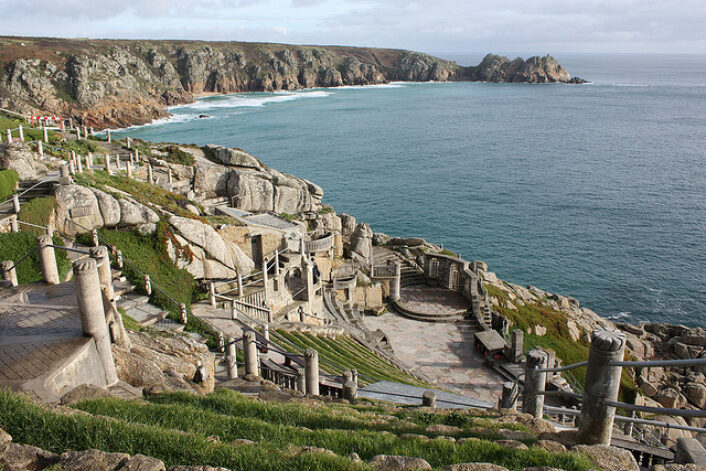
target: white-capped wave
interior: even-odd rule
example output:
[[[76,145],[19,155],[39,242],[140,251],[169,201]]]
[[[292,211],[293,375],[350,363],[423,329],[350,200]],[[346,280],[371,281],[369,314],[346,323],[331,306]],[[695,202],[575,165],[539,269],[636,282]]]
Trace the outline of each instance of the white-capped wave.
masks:
[[[185,109],[201,111],[222,108],[244,108],[261,107],[273,103],[281,103],[306,98],[317,98],[329,96],[333,93],[320,90],[315,91],[297,92],[279,91],[264,95],[260,93],[248,93],[229,95],[225,95],[217,98],[209,97],[205,99],[198,99],[194,104],[180,105],[169,109]]]
[[[141,128],[145,127],[150,126],[150,127],[191,121],[195,119],[199,119],[199,114],[173,114],[166,117],[153,120],[149,123],[144,124],[140,125],[133,125],[128,127],[122,128],[109,128],[110,132],[117,131],[124,131],[128,130]],[[101,134],[105,133],[106,129],[96,133]]]
[[[630,317],[631,313],[632,312],[626,311],[622,311],[617,314],[605,316],[611,320],[615,320],[622,319]]]

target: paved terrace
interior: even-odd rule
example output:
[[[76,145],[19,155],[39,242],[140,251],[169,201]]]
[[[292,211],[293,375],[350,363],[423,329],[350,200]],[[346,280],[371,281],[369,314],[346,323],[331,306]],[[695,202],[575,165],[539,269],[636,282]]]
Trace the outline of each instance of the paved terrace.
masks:
[[[437,314],[441,315],[463,313],[469,309],[470,305],[466,299],[459,293],[445,289],[426,286],[401,287],[400,294],[401,298],[398,302],[401,306],[411,311],[430,314]]]
[[[473,328],[463,321],[452,323],[431,323],[417,321],[405,318],[393,313],[387,313],[379,317],[364,317],[364,324],[371,330],[381,329],[385,332],[397,358],[409,366],[412,371],[421,373],[433,379],[438,387],[448,389],[469,397],[495,405],[502,392],[503,379],[484,364],[484,359],[473,350]]]

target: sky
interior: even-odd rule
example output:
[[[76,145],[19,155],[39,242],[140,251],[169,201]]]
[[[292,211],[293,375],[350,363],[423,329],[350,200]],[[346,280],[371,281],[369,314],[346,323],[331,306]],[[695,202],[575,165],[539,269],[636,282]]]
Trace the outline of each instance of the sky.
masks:
[[[558,53],[706,53],[706,1],[701,0],[415,0],[124,0],[0,0],[0,35],[139,39],[192,39],[230,41],[245,41],[400,48],[444,55],[475,54],[488,52],[537,54]]]

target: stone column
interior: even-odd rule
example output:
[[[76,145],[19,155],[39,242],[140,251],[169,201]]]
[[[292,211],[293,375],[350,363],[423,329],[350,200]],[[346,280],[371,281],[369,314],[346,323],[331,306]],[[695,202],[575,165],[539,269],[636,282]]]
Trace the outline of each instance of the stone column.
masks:
[[[597,330],[592,333],[592,339],[589,354],[579,426],[578,443],[591,445],[598,444],[610,445],[612,429],[616,408],[605,405],[605,401],[616,401],[618,397],[622,368],[618,366],[610,366],[610,361],[623,361],[626,339],[624,334],[617,331]]]
[[[231,302],[231,319],[233,320],[237,320],[237,309],[235,301]]]
[[[130,161],[127,161],[126,164],[126,173],[128,178],[132,178],[132,166]]]
[[[556,358],[556,352],[552,349],[547,348],[543,350],[547,353],[547,368],[552,369],[550,368],[555,368]],[[550,383],[553,379],[556,373],[551,372],[547,372],[546,379],[547,383]]]
[[[11,143],[12,143],[12,136],[11,131],[12,130],[8,129],[6,131],[6,136],[8,144]]]
[[[300,368],[297,369],[296,378],[296,382],[297,390],[303,394],[306,394],[307,390],[306,389],[306,377],[304,369]]]
[[[334,249],[333,251],[334,257],[342,257],[343,255],[343,244],[342,237],[340,233],[336,232],[335,234],[334,232]]]
[[[279,260],[279,250],[276,250],[275,253],[274,258],[274,262],[275,276],[278,277],[279,277],[280,273]]]
[[[173,172],[171,168],[168,168],[168,182],[170,186],[170,189],[173,184]]]
[[[19,232],[18,216],[15,214],[10,217],[11,228],[11,232],[15,233]]]
[[[312,348],[308,348],[305,353],[305,365],[306,387],[307,394],[318,396],[319,394],[319,359],[318,352]]]
[[[152,184],[154,180],[154,178],[153,169],[151,164],[148,164],[147,170],[148,174],[148,183]]]
[[[44,157],[43,145],[42,141],[37,141],[37,150],[40,157],[42,160]]]
[[[110,130],[106,130],[107,142],[110,143],[112,142],[111,136],[111,132]]]
[[[244,341],[245,371],[246,375],[250,375],[259,376],[258,365],[258,356],[255,333],[252,331],[248,331],[244,333]]]
[[[265,339],[265,340],[269,342],[270,338],[269,327],[269,323],[265,323],[265,324],[263,327],[263,335]]]
[[[110,162],[110,159],[108,154],[106,154],[105,157],[105,168],[108,175],[111,175],[112,173]]]
[[[111,302],[115,299],[114,289],[112,279],[112,272],[108,253],[108,249],[104,246],[89,247],[89,253],[91,258],[95,259],[98,268],[98,272],[100,283],[106,295]]]
[[[237,277],[238,295],[239,297],[243,297],[244,296],[243,287],[243,283],[241,275],[238,270],[236,273]]]
[[[12,195],[13,212],[16,214],[19,214],[21,208],[20,205],[19,197],[17,193],[16,193]]]
[[[215,285],[212,280],[209,283],[209,299],[210,305],[214,308],[216,308],[216,300]]]
[[[20,141],[24,142],[24,136],[23,127],[24,126],[20,125],[18,127],[18,133]]]
[[[313,302],[315,295],[314,291],[313,272],[313,263],[306,257],[305,272],[306,280],[305,278],[306,288],[306,301]]]
[[[514,393],[514,383],[510,382],[505,382],[503,385],[502,396],[500,402],[500,408],[504,409],[508,409],[515,410],[516,408],[517,398]]]
[[[180,315],[181,323],[185,325],[188,323],[188,315],[186,306],[184,303],[180,303]]]
[[[351,379],[353,378],[349,378],[344,381],[343,386],[343,398],[351,402],[354,402],[357,396],[357,384]]]
[[[118,381],[111,348],[110,338],[106,322],[98,272],[95,260],[90,258],[73,261],[73,269],[77,302],[81,316],[81,321],[84,334],[94,338],[96,348],[104,368],[106,385],[112,385]]]
[[[400,299],[401,279],[401,266],[399,262],[395,264],[395,276],[390,282],[390,297],[392,301],[397,301]]]
[[[228,343],[226,347],[226,358],[228,375],[229,379],[234,379],[238,377],[236,357],[236,346],[233,337],[228,337],[227,341]]]
[[[48,135],[48,129],[45,127],[43,127],[43,140],[46,144],[47,143],[49,142]]]
[[[544,397],[543,393],[545,389],[546,377],[546,373],[541,373],[537,370],[546,368],[547,362],[547,356],[545,352],[535,349],[528,352],[525,368],[525,380],[522,411],[531,415],[538,419],[543,417]]]
[[[523,338],[524,334],[522,330],[518,329],[514,329],[512,333],[511,342],[511,354],[512,356],[511,361],[514,363],[519,363],[522,361],[523,353]]]
[[[50,284],[55,285],[60,283],[59,275],[57,265],[54,249],[51,245],[53,244],[52,237],[45,235],[37,237],[37,245],[42,276],[44,282]]]
[[[73,152],[73,156],[75,160],[78,174],[83,172],[83,164],[81,158],[74,153]]]
[[[18,286],[18,281],[13,260],[3,261],[0,265],[0,269],[2,272],[2,279],[6,281],[10,281],[11,285],[14,287]]]
[[[115,161],[116,171],[118,171],[118,173],[121,169],[120,159],[119,154],[116,154],[115,157]]]
[[[262,265],[263,280],[264,288],[264,303],[267,304],[269,300],[269,282],[268,275],[267,260],[263,258]]]
[[[76,166],[75,161],[71,160],[70,160],[68,165],[69,171],[70,174],[73,175],[76,173]]]
[[[88,137],[88,130],[86,126],[84,124],[83,129],[83,137],[86,138]]]
[[[437,395],[435,391],[429,390],[425,390],[422,396],[422,406],[436,408],[437,406]]]
[[[97,231],[97,229],[92,229],[91,232],[92,247],[98,247],[99,245],[99,239]]]

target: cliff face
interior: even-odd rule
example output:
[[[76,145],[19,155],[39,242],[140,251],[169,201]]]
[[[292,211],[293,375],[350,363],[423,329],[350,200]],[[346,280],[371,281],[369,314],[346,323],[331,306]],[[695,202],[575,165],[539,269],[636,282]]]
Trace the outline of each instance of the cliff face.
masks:
[[[478,67],[466,67],[424,54],[399,50],[224,42],[85,40],[0,37],[0,106],[26,112],[76,117],[83,124],[99,127],[140,124],[165,115],[166,106],[193,102],[194,94],[284,90],[304,88],[376,84],[392,81],[440,81],[463,80],[503,82],[575,82],[551,56],[511,60],[489,54]]]

